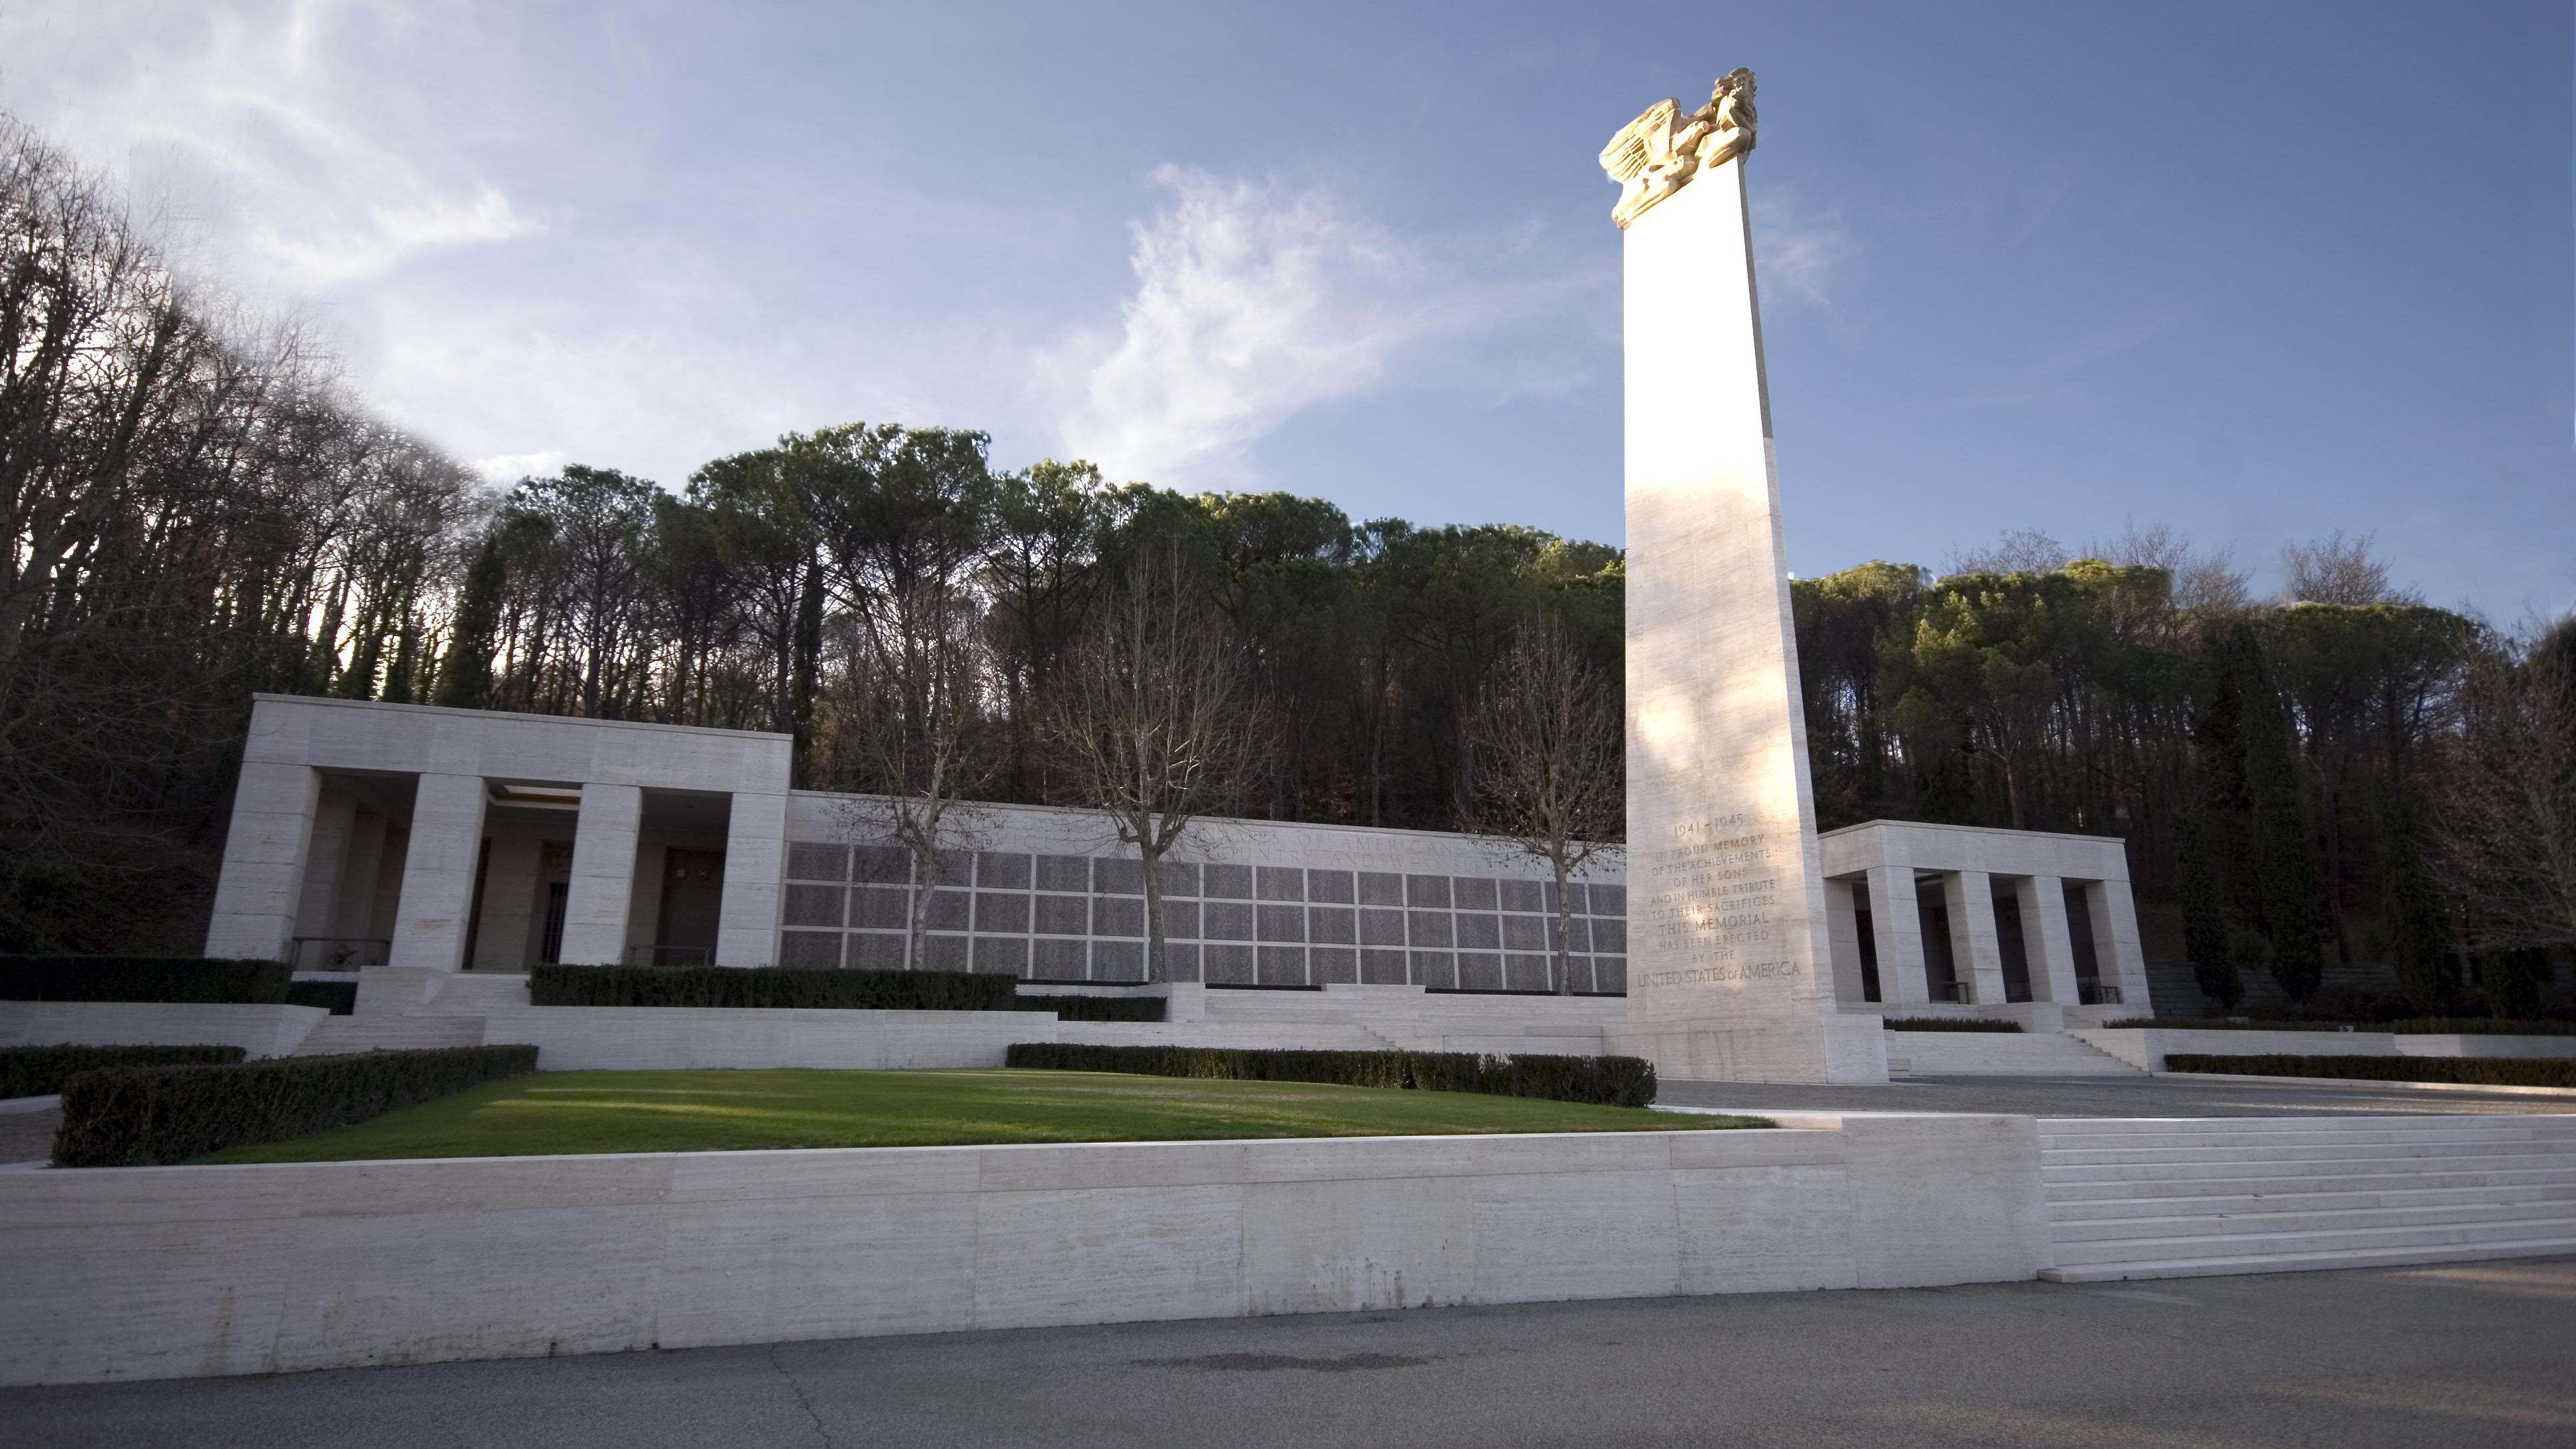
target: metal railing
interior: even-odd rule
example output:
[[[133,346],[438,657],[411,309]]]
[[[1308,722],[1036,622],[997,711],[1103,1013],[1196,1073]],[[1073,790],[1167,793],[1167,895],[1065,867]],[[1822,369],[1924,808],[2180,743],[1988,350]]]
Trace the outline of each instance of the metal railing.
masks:
[[[1954,980],[1939,987],[1936,993],[1936,999],[1958,1004],[1973,1004],[1973,994],[1970,982]]]
[[[2079,1005],[2113,1005],[2124,1004],[2121,990],[2118,986],[2096,981],[2078,980]]]
[[[359,938],[299,936],[290,939],[288,960],[293,967],[301,970],[342,971],[387,964],[391,941],[385,938]]]
[[[626,948],[622,958],[623,964],[631,966],[686,966],[711,964],[712,950],[707,947],[657,943],[646,945],[632,945]]]

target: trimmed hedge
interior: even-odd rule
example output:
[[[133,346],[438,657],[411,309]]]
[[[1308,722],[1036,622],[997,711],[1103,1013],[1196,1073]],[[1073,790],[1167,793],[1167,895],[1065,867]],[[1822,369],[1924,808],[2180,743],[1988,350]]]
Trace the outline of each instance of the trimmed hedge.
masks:
[[[530,970],[530,999],[533,1006],[576,1006],[927,1010],[1012,1010],[1018,979],[996,974],[774,968],[539,965]]]
[[[1168,1002],[1164,997],[1064,995],[1020,995],[1014,1002],[1015,1009],[1036,1012],[1053,1012],[1064,1021],[1137,1022],[1161,1023],[1166,1019]]]
[[[2117,1019],[2105,1023],[2106,1029],[2140,1029],[2341,1032],[2348,1031],[2391,1033],[2403,1035],[2515,1035],[2551,1036],[2576,1035],[2576,1022],[2543,1019],[2475,1018],[2410,1018],[2370,1022],[2350,1022],[2304,1019],[2256,1020],[2144,1017]]]
[[[1309,1082],[1371,1087],[1468,1092],[1642,1108],[1654,1101],[1657,1081],[1652,1063],[1633,1057],[1584,1057],[1530,1054],[1506,1057],[1467,1053],[1276,1050],[1157,1046],[1106,1046],[1022,1043],[1008,1048],[1006,1066],[1031,1069],[1114,1072],[1186,1078]]]
[[[63,1117],[52,1159],[60,1167],[178,1164],[229,1147],[284,1140],[359,1121],[495,1080],[533,1073],[539,1050],[532,1044],[370,1052],[340,1056],[276,1059],[233,1065],[134,1067],[82,1072],[63,1085]]]
[[[0,1049],[0,1098],[40,1096],[61,1092],[64,1082],[74,1073],[105,1068],[238,1063],[245,1055],[243,1047],[232,1045],[182,1045],[92,1046],[64,1045]]]
[[[2022,1025],[2016,1021],[1975,1018],[1935,1018],[1888,1018],[1883,1020],[1883,1027],[1890,1031],[2019,1033],[2023,1031]]]
[[[285,1001],[291,1005],[324,1007],[333,1015],[353,1015],[358,988],[357,983],[336,981],[290,981]]]
[[[287,1001],[292,970],[282,962],[231,959],[104,956],[0,956],[0,1000],[222,1004],[280,1004]]]
[[[2173,1053],[2164,1058],[2170,1072],[2503,1086],[2576,1087],[2576,1059],[2448,1058],[2361,1056],[2348,1055],[2308,1056],[2276,1054],[2240,1055]]]

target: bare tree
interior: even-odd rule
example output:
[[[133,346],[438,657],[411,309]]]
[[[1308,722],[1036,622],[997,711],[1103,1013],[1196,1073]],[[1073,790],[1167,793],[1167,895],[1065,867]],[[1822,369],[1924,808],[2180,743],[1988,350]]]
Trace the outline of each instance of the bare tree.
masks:
[[[2512,950],[2576,947],[2576,616],[2542,633],[2519,662],[2497,657],[2480,663],[2463,692],[2451,759],[2431,774],[2436,800],[2433,870],[2444,891],[2467,904],[2480,948]]]
[[[2286,544],[2282,550],[2285,601],[2353,606],[2370,604],[2420,602],[2420,596],[2392,588],[2389,564],[2371,556],[2373,539],[2370,535],[2348,540],[2339,528],[2328,535],[2305,544]]]
[[[2004,531],[1997,543],[1980,549],[1953,551],[1948,572],[1954,574],[1975,572],[2047,574],[2055,572],[2071,560],[2063,543],[2042,529],[2014,529]]]
[[[1554,989],[1559,995],[1571,993],[1569,885],[1602,847],[1618,842],[1624,827],[1623,705],[1619,682],[1585,658],[1552,618],[1523,626],[1485,675],[1471,720],[1482,763],[1475,803],[1462,825],[1472,833],[1500,837],[1551,863],[1556,883]]]
[[[1159,865],[1195,820],[1233,799],[1266,736],[1247,661],[1235,640],[1186,580],[1176,560],[1136,562],[1125,581],[1099,599],[1059,676],[1045,731],[1064,764],[1067,787],[1140,853],[1146,906],[1149,980],[1168,981]]]

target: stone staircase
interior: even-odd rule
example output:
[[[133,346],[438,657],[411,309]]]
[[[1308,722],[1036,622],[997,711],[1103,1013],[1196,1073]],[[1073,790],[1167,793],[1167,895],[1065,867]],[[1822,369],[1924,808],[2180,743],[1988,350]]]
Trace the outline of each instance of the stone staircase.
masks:
[[[2053,1032],[2029,1033],[1907,1031],[1885,1033],[1891,1075],[1932,1076],[2140,1076],[2138,1069],[2071,1036]]]
[[[407,1049],[484,1045],[485,1019],[480,1016],[438,1015],[403,1016],[332,1016],[321,1022],[295,1051],[296,1056],[338,1055],[384,1049]]]
[[[2041,1119],[2042,1169],[2057,1264],[2042,1277],[2070,1283],[2576,1254],[2576,1115],[2444,1116],[2163,1119]]]

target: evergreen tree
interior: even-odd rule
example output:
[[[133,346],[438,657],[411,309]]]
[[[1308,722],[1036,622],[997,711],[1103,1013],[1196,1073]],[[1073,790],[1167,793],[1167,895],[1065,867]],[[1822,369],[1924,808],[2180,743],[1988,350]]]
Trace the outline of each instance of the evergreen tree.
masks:
[[[2321,884],[2310,848],[2291,751],[2289,720],[2271,681],[2251,624],[2240,624],[2231,631],[2227,652],[2238,679],[2254,879],[2260,913],[2259,928],[2272,947],[2272,972],[2287,995],[2303,1004],[2313,998],[2322,981],[2322,946],[2325,934]]]
[[[794,632],[790,700],[790,726],[793,739],[791,777],[795,788],[811,788],[815,701],[819,677],[825,594],[819,558],[809,561],[799,594]]]
[[[2244,985],[2232,952],[2216,858],[2208,847],[2209,832],[2203,811],[2188,813],[2180,824],[2180,874],[2186,954],[2202,995],[2232,1010],[2244,995]]]
[[[2393,785],[2382,789],[2377,812],[2377,852],[2389,950],[2401,992],[2413,1008],[2426,1015],[2448,1015],[2456,1008],[2459,985],[2448,924],[2427,873],[2416,810]]]
[[[493,690],[492,660],[497,644],[509,573],[499,528],[493,529],[478,548],[462,583],[451,642],[440,666],[433,703],[444,706],[477,709],[490,707]]]

